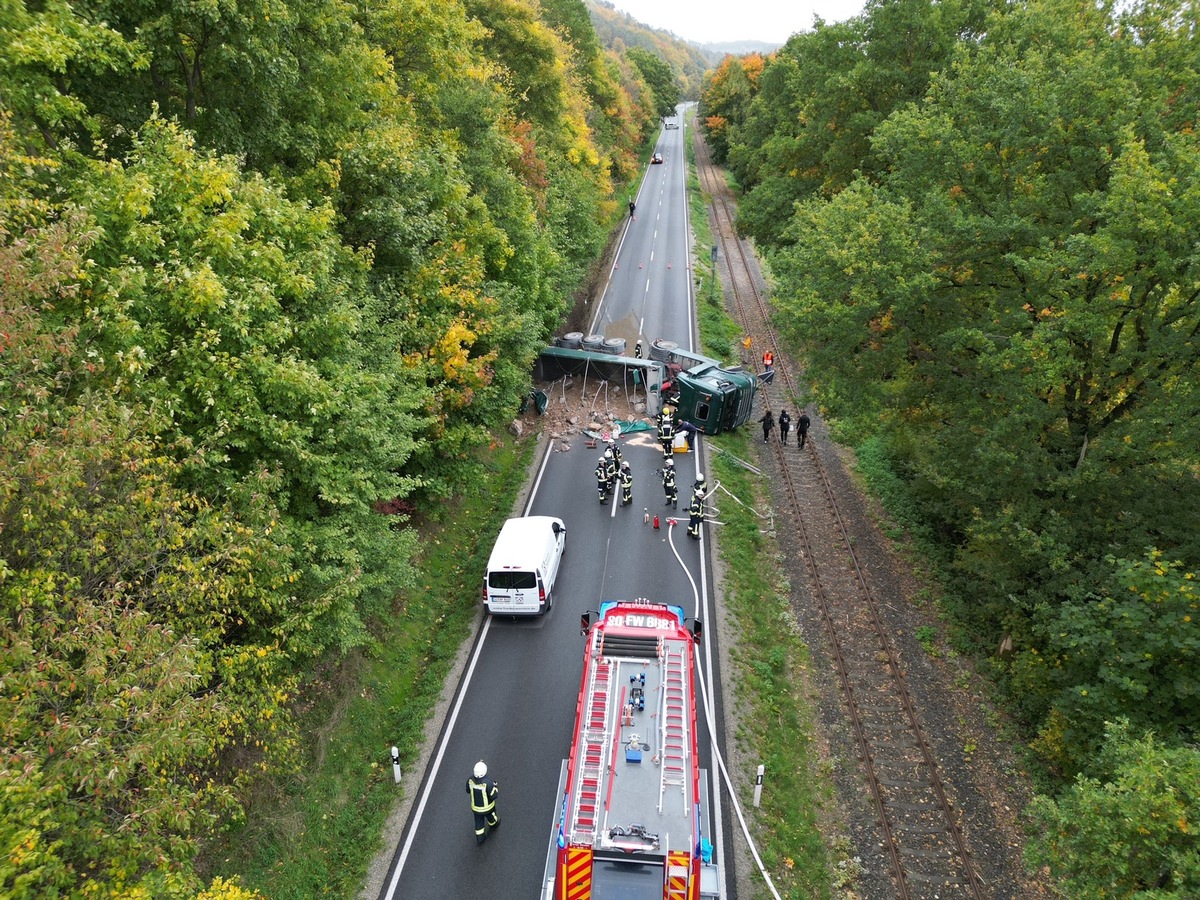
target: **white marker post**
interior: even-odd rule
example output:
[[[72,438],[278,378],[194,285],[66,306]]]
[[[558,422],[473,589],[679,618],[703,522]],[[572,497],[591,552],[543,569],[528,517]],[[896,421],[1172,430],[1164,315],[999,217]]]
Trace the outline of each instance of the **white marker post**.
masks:
[[[397,746],[392,746],[391,752],[395,783],[398,785],[401,783],[402,776],[399,752]]]
[[[753,806],[757,809],[760,805],[760,803],[765,766],[760,764],[757,768],[753,800]]]

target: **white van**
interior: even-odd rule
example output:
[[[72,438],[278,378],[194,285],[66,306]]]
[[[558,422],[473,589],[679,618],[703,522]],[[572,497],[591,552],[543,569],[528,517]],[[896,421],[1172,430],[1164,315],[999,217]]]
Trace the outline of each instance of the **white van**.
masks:
[[[552,606],[552,593],[565,544],[565,528],[561,519],[547,516],[530,516],[509,519],[504,525],[491,552],[484,581],[483,598],[490,614],[515,615],[536,615],[545,613]]]

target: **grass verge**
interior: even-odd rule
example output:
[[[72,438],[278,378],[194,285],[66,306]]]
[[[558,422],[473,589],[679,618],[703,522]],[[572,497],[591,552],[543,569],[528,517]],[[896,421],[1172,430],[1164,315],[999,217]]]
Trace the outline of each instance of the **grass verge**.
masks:
[[[273,900],[356,896],[380,844],[382,829],[398,797],[390,760],[390,746],[400,747],[403,771],[411,771],[424,738],[423,730],[457,654],[479,611],[479,583],[489,549],[527,474],[536,443],[530,439],[520,443],[499,437],[482,462],[476,488],[433,510],[421,525],[422,542],[415,587],[397,598],[394,618],[377,629],[378,644],[368,653],[355,654],[306,688],[308,705],[297,713],[297,733],[311,739],[294,773],[259,782],[247,801],[248,819],[205,853],[204,868],[215,874],[240,875],[244,884]]]

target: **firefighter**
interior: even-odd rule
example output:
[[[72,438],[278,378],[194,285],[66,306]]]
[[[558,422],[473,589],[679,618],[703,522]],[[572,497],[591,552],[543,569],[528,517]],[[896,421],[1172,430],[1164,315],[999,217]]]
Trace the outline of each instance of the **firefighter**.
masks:
[[[605,479],[609,490],[615,493],[616,489],[618,474],[618,467],[616,457],[611,447],[605,451],[603,458],[605,469]]]
[[[596,467],[596,475],[599,498],[601,505],[607,501],[607,497],[609,481],[607,471],[607,462],[604,456],[601,456]]]
[[[620,480],[622,491],[622,495],[621,504],[624,506],[632,503],[633,476],[629,463],[623,460],[620,465]]]
[[[643,359],[643,340],[640,338],[638,338],[635,344],[635,348],[634,353],[636,359]]]
[[[667,457],[664,462],[663,471],[663,486],[666,497],[666,501],[665,505],[677,508],[677,493],[676,476],[673,459],[671,457]]]
[[[618,468],[619,469],[623,463],[623,457],[619,446],[614,440],[610,439],[607,444],[607,449],[611,451],[612,453]]]
[[[673,422],[669,413],[660,418],[659,427],[659,439],[662,445],[664,454],[668,455],[673,454],[673,439],[674,435]]]
[[[698,487],[693,494],[692,501],[688,510],[690,518],[689,525],[687,532],[690,537],[696,540],[700,539],[700,527],[704,518],[704,495]]]
[[[696,479],[693,485],[693,491],[700,493],[702,497],[706,497],[708,493],[708,489],[707,482],[703,473],[701,472],[697,472]]]
[[[487,766],[481,759],[474,767],[473,776],[467,780],[466,789],[471,799],[471,807],[475,820],[475,833],[478,845],[486,840],[489,828],[494,830],[499,826],[500,820],[496,810],[496,800],[499,789],[497,784],[487,776]]]

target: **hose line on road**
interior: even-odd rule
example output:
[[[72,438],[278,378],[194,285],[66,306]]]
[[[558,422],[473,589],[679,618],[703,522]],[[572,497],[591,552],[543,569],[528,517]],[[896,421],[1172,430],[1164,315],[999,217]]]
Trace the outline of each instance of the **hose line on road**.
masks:
[[[714,756],[751,853],[760,873],[775,900],[782,900],[774,884],[761,859],[735,791],[719,747],[715,726],[715,713],[712,708],[705,684],[702,665],[697,654],[696,661],[698,680],[702,694],[705,717]],[[668,527],[668,539],[672,552],[688,579],[692,587],[696,612],[700,613],[700,600],[699,591],[692,574],[682,559],[673,541],[674,527],[674,519]]]

